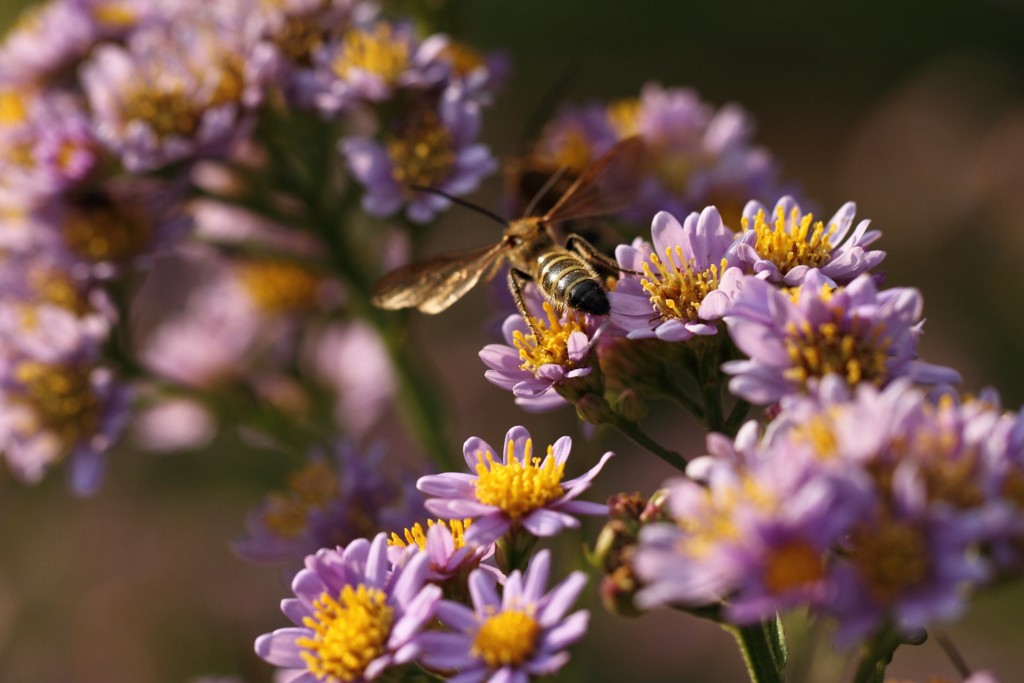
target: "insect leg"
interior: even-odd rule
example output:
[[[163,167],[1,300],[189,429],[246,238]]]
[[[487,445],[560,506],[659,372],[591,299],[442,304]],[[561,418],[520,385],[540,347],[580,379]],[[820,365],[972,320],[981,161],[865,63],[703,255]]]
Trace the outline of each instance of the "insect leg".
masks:
[[[534,325],[526,307],[522,292],[522,282],[530,282],[534,279],[527,273],[514,267],[510,267],[508,275],[508,285],[518,311],[524,319],[535,339],[539,340],[538,332]]]
[[[622,268],[615,260],[607,256],[601,252],[582,236],[575,234],[570,234],[566,241],[566,248],[580,255],[593,265],[596,265],[610,272],[611,275],[618,277],[619,272],[637,275],[643,275],[643,273]]]

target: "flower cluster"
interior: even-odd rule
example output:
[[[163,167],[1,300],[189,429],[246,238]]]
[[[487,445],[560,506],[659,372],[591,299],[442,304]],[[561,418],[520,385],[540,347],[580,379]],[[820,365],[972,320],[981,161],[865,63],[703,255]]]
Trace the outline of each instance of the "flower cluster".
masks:
[[[466,442],[467,461],[476,466],[478,477],[451,473],[420,478],[419,488],[440,497],[426,501],[428,509],[444,518],[398,532],[354,539],[333,549],[324,548],[309,556],[291,584],[296,597],[284,600],[281,609],[296,625],[259,637],[255,652],[273,665],[291,670],[292,680],[372,681],[388,670],[414,663],[445,679],[464,681],[517,680],[554,673],[569,660],[566,648],[585,635],[589,614],[584,610],[567,614],[586,584],[586,575],[576,570],[548,591],[551,557],[547,550],[513,559],[509,550],[514,545],[524,550],[523,536],[547,537],[579,522],[570,514],[601,514],[605,507],[574,500],[590,483],[610,454],[584,477],[560,483],[571,443],[565,436],[549,448],[547,459],[533,458],[530,434],[518,426],[507,432],[504,462],[495,462],[493,450],[476,436]],[[504,546],[498,566],[480,564],[493,556],[495,543]],[[324,478],[303,476],[308,485],[320,485]],[[434,617],[446,628],[425,630]]]
[[[1020,476],[1022,416],[1002,412],[994,392],[960,401],[952,394],[927,395],[901,380],[881,390],[865,382],[852,392],[841,378],[830,375],[812,396],[787,396],[775,420],[763,434],[752,421],[732,440],[713,434],[708,441],[709,455],[691,462],[686,478],[668,482],[667,511],[672,523],[651,525],[642,530],[634,568],[646,584],[637,597],[641,605],[670,604],[697,606],[723,602],[728,620],[750,624],[799,605],[835,619],[844,642],[874,634],[891,624],[905,635],[963,612],[968,595],[995,578],[1021,572],[1018,480]]]

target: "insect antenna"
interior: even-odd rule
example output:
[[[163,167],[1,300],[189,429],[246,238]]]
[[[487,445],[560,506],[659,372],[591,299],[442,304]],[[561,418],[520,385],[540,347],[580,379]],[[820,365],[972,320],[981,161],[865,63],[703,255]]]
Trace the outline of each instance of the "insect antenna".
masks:
[[[443,197],[456,204],[475,211],[490,218],[505,227],[508,227],[508,220],[493,212],[483,207],[440,190],[432,187],[412,184],[407,186],[416,191],[434,194]]]
[[[548,178],[548,179],[534,196],[525,210],[523,215],[527,217],[531,216],[539,203],[543,198],[562,178],[568,170],[568,166],[564,165]]]

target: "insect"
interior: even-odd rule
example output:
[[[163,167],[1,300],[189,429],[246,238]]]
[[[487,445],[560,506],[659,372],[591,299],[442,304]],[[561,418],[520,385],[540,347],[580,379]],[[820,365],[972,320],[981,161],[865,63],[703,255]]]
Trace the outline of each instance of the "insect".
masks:
[[[416,308],[424,313],[435,314],[445,310],[466,294],[484,276],[491,277],[504,262],[509,262],[508,285],[520,314],[530,323],[522,292],[524,285],[532,281],[558,310],[570,309],[596,315],[608,315],[610,307],[606,288],[600,273],[616,274],[621,270],[616,262],[603,254],[579,235],[570,234],[562,247],[553,229],[557,223],[613,213],[625,207],[633,196],[645,145],[637,138],[629,138],[620,142],[584,170],[552,207],[543,216],[529,216],[509,222],[484,209],[451,197],[455,202],[475,209],[506,226],[501,240],[497,243],[439,256],[401,267],[383,276],[374,286],[371,299],[374,305],[386,309]],[[557,174],[538,195],[533,204],[559,179]]]

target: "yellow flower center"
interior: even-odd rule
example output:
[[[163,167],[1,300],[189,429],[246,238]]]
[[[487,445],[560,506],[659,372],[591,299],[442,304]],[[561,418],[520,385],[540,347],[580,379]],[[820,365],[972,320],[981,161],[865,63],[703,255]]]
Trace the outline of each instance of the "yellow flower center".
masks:
[[[856,317],[846,325],[836,320],[820,323],[816,327],[807,322],[799,323],[792,322],[787,325],[784,345],[792,366],[785,371],[785,378],[804,386],[811,377],[819,378],[831,373],[843,377],[850,386],[863,382],[871,382],[881,387],[888,377],[887,360],[892,340],[884,336],[884,326],[880,323],[870,327],[868,321]],[[836,311],[836,319],[842,314]]]
[[[834,224],[826,230],[822,221],[813,222],[813,214],[802,215],[794,208],[788,221],[781,207],[773,224],[767,223],[764,211],[759,211],[754,218],[754,230],[756,234],[755,249],[759,256],[772,262],[783,276],[794,267],[801,265],[819,269],[830,261],[833,247],[829,239],[836,229]],[[744,230],[749,228],[749,220],[745,217],[741,223]]]
[[[817,457],[823,460],[832,460],[838,453],[838,440],[832,428],[830,421],[820,415],[816,415],[811,419],[793,428],[794,439],[803,441],[809,444]]]
[[[702,490],[703,504],[695,515],[677,520],[677,526],[686,533],[686,537],[680,541],[678,549],[682,554],[699,559],[705,557],[724,542],[728,543],[740,539],[740,532],[735,521],[737,508],[742,505],[768,510],[773,509],[778,502],[756,483],[754,479],[745,475],[735,488],[713,491],[706,489]]]
[[[279,493],[272,493],[267,498],[266,504],[262,512],[261,519],[264,526],[275,534],[285,538],[294,538],[298,536],[305,530],[308,519],[308,508],[295,498]]]
[[[93,16],[96,21],[102,25],[112,28],[127,28],[132,26],[138,21],[138,13],[126,2],[120,2],[116,0],[111,1],[94,5],[91,10]]]
[[[455,519],[446,521],[439,519],[435,520],[428,520],[426,531],[418,522],[410,528],[404,529],[402,537],[393,531],[387,545],[401,547],[416,545],[422,551],[426,550],[427,539],[427,530],[437,524],[443,528],[450,530],[454,543],[454,549],[458,550],[466,545],[464,535],[466,529],[472,524],[470,519],[459,520]]]
[[[769,591],[775,594],[779,594],[791,589],[801,587],[821,579],[824,575],[824,568],[822,554],[805,541],[793,540],[775,549],[767,559],[764,580]]]
[[[309,505],[324,505],[338,495],[339,484],[336,477],[326,460],[312,460],[304,466],[290,475],[288,479],[288,488],[295,495],[297,499]]]
[[[559,365],[565,368],[572,368],[573,364],[568,355],[568,339],[573,332],[582,331],[582,318],[571,312],[564,322],[560,321],[550,302],[544,302],[543,307],[547,315],[547,325],[538,318],[530,316],[529,321],[536,334],[526,334],[517,330],[513,332],[513,344],[518,350],[522,363],[520,368],[536,374],[540,367],[547,364]]]
[[[374,74],[390,85],[396,83],[400,75],[408,68],[410,60],[409,42],[401,36],[396,36],[389,24],[379,23],[370,30],[353,29],[344,34],[342,50],[332,65],[335,72],[341,78],[348,78],[355,69]]]
[[[475,493],[479,502],[499,508],[511,518],[517,520],[532,511],[543,507],[564,495],[561,483],[564,472],[564,464],[557,464],[553,457],[546,458],[542,464],[541,458],[532,457],[532,439],[527,439],[522,461],[514,456],[514,442],[509,441],[505,465],[495,461],[492,453],[478,452],[476,470],[478,477],[475,483]],[[549,445],[548,456],[552,453]]]
[[[107,197],[94,196],[81,201],[69,210],[61,226],[64,243],[71,252],[87,261],[98,262],[108,261],[121,263],[139,254],[150,243],[152,236],[152,226],[148,219],[140,213],[116,204]]]
[[[140,86],[130,93],[122,105],[122,112],[125,119],[145,122],[159,139],[173,136],[190,138],[198,128],[201,113],[195,103],[188,97],[183,87],[153,88],[141,83]]]
[[[392,176],[399,184],[408,185],[433,186],[448,177],[455,163],[455,155],[454,142],[450,133],[433,111],[423,111],[416,115],[393,137],[386,144],[387,153],[392,163]]]
[[[39,268],[29,271],[27,278],[29,284],[41,301],[57,306],[80,316],[84,315],[92,310],[90,303],[76,284],[66,272],[55,268]]]
[[[324,43],[325,37],[324,26],[322,18],[317,12],[287,16],[280,28],[272,38],[275,45],[280,49],[284,56],[294,62],[303,66],[309,66],[312,62],[312,53]]]
[[[480,52],[463,43],[454,41],[447,44],[441,53],[442,58],[449,62],[456,73],[462,76],[466,76],[485,64],[485,60]]]
[[[0,91],[0,126],[8,127],[23,123],[26,119],[27,113],[23,95],[15,90],[5,89]]]
[[[611,102],[608,106],[606,112],[608,121],[620,139],[628,138],[639,133],[639,119],[642,108],[640,100],[636,98],[626,98]]]
[[[876,524],[862,527],[851,534],[851,546],[849,550],[849,557],[874,598],[880,603],[887,603],[902,593],[924,583],[931,574],[931,560],[928,554],[928,544],[921,530],[909,523],[883,519]]]
[[[655,253],[651,253],[650,262],[654,267],[645,262],[643,266],[645,276],[641,281],[644,290],[648,292],[652,306],[661,319],[678,319],[689,322],[700,320],[698,313],[702,302],[707,295],[718,288],[721,275],[727,267],[727,261],[723,258],[719,265],[713,264],[703,271],[695,271],[692,258],[688,263],[684,261],[681,246],[666,248],[664,261]],[[677,264],[687,264],[681,267]]]
[[[532,616],[524,611],[502,611],[494,616],[489,616],[480,627],[474,640],[471,653],[486,662],[489,667],[495,668],[521,665],[533,653],[540,630],[540,626]]]
[[[258,309],[267,314],[283,314],[307,309],[315,303],[322,281],[320,277],[293,263],[268,259],[254,259],[239,263],[236,267],[237,276],[244,290]]]
[[[583,130],[577,126],[571,126],[563,132],[554,151],[553,160],[556,167],[566,167],[569,173],[575,175],[582,171],[590,162],[592,158],[592,151],[590,143]]]
[[[324,592],[313,604],[315,616],[304,618],[304,625],[313,630],[314,636],[296,639],[296,644],[305,651],[299,653],[306,663],[308,671],[321,680],[332,683],[362,680],[366,667],[385,652],[394,616],[394,610],[386,604],[387,596],[383,591],[360,584],[354,588],[350,585],[345,586],[336,598]]]
[[[49,364],[36,361],[23,361],[15,367],[14,378],[21,386],[21,392],[14,396],[13,400],[29,407],[32,411],[41,429],[55,434],[64,448],[68,447],[98,432],[100,421],[100,403],[92,388],[88,369],[59,364]]]

